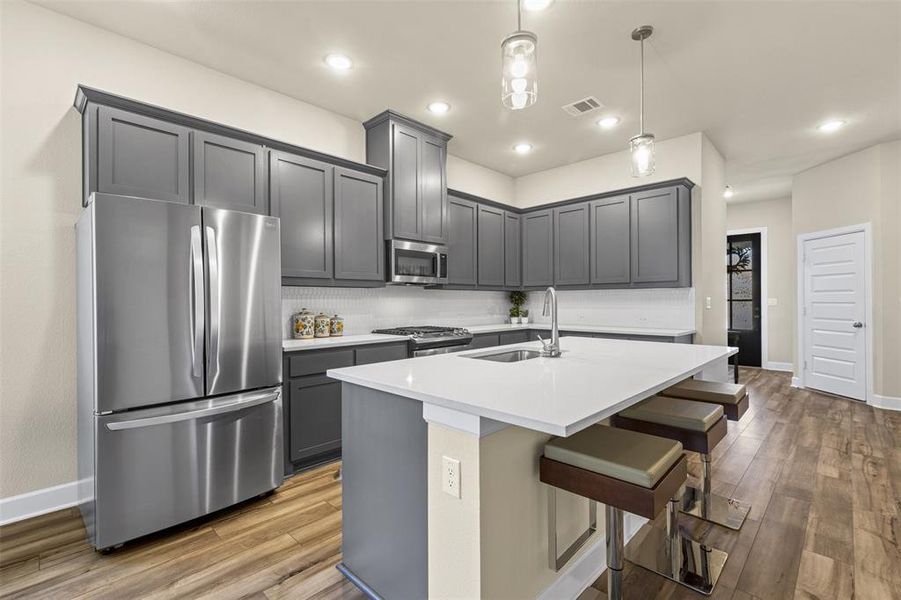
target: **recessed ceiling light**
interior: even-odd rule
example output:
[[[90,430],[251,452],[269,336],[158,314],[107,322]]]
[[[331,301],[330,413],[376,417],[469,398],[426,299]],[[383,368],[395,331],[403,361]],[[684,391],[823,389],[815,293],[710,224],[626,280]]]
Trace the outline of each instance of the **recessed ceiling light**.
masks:
[[[529,143],[518,143],[513,147],[514,151],[520,154],[524,154],[528,153],[532,150],[533,146]]]
[[[620,119],[614,116],[611,116],[600,119],[597,123],[601,128],[605,129],[609,129],[615,126],[619,123]]]
[[[429,104],[427,108],[431,112],[437,114],[442,114],[447,112],[450,110],[450,106],[447,102],[441,101],[436,101]]]
[[[829,133],[835,132],[843,127],[847,123],[843,120],[829,120],[818,125],[817,129],[822,132]]]
[[[734,195],[734,191],[732,187],[728,185],[726,185],[722,196],[726,199],[732,198]]]
[[[348,57],[341,54],[328,54],[324,59],[325,63],[332,68],[336,70],[350,70],[353,66],[353,61]]]
[[[539,11],[544,10],[550,6],[553,2],[553,0],[522,0],[522,8],[527,11]]]

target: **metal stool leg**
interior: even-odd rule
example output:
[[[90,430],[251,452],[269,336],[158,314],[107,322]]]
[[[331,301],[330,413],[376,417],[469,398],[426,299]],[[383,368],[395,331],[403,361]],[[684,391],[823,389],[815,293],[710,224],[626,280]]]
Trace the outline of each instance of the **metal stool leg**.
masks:
[[[608,600],[621,600],[623,592],[622,588],[624,557],[624,522],[623,511],[608,505],[606,509],[606,545],[608,580],[607,590]]]
[[[666,512],[666,527],[662,529],[650,523],[644,527],[652,528],[641,544],[626,551],[626,560],[703,594],[707,595],[711,594],[728,558],[727,553],[717,549],[708,547],[689,537],[681,530],[678,524],[679,507],[682,500],[678,495],[669,501]]]
[[[701,453],[702,470],[701,489],[687,485],[681,509],[683,513],[735,530],[740,529],[750,509],[750,505],[733,499],[711,493],[711,472],[710,455]]]

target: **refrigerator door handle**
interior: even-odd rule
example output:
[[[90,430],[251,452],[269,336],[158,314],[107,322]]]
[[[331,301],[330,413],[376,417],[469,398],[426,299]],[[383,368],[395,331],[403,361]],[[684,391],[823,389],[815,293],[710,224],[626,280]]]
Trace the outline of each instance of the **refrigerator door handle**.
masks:
[[[192,305],[193,313],[193,332],[192,357],[193,377],[198,378],[203,377],[203,355],[205,308],[204,274],[203,269],[202,240],[199,224],[191,227],[191,268],[193,283]]]
[[[210,347],[209,358],[208,389],[211,389],[219,373],[219,348],[221,309],[219,284],[220,280],[216,232],[211,226],[205,226],[208,258],[209,280]]]
[[[234,412],[278,400],[281,391],[275,390],[250,395],[244,394],[238,395],[239,400],[211,407],[188,411],[124,421],[119,421],[107,423],[106,428],[113,431],[142,428],[151,426],[192,420]]]

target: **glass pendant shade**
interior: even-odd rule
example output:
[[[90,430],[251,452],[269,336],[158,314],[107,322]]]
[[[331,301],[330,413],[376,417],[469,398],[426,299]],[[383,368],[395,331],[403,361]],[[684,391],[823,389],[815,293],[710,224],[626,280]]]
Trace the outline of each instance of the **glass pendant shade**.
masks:
[[[631,160],[631,172],[633,177],[644,177],[654,173],[655,167],[655,139],[653,134],[642,134],[631,138],[630,142]]]
[[[520,110],[532,105],[537,101],[537,37],[534,33],[526,31],[517,31],[505,38],[502,43],[502,103],[511,110]]]

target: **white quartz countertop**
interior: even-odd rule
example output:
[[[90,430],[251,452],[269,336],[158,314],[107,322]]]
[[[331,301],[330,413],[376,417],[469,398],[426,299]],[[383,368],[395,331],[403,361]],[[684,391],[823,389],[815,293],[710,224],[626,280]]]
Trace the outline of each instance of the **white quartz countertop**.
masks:
[[[516,348],[540,349],[541,343],[537,342],[329,370],[326,375],[341,381],[406,397],[460,412],[555,435],[570,435],[670,386],[737,352],[733,347],[574,337],[565,337],[560,340],[563,355],[558,358],[536,358],[515,363],[503,363],[474,359],[469,357]]]
[[[376,334],[352,334],[331,338],[316,338],[308,340],[288,339],[283,340],[282,345],[284,351],[294,351],[381,343],[406,340],[407,336]],[[570,332],[603,333],[626,335],[676,337],[694,334],[696,330],[681,329],[643,328],[608,326],[576,325],[561,325],[558,330]],[[495,324],[471,326],[465,328],[475,334],[528,330],[548,330],[551,325],[544,323],[531,323],[526,325],[516,324]]]

